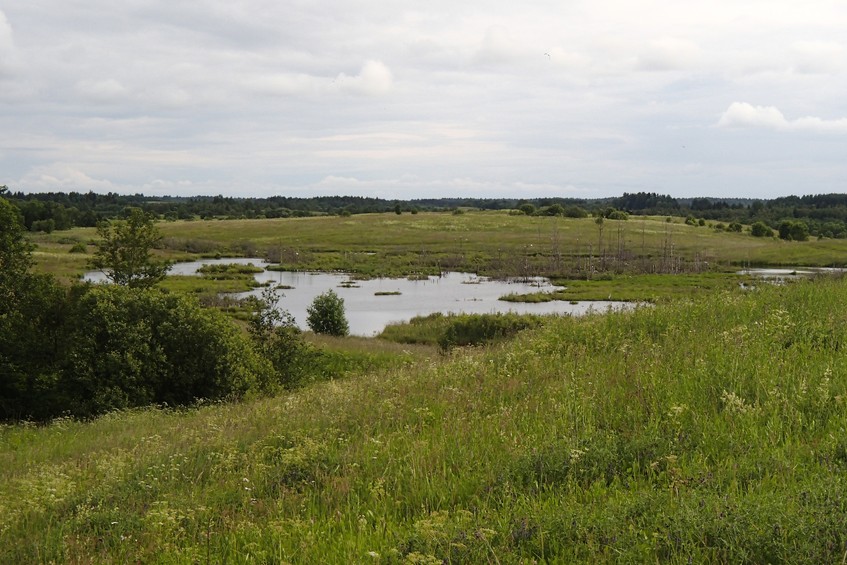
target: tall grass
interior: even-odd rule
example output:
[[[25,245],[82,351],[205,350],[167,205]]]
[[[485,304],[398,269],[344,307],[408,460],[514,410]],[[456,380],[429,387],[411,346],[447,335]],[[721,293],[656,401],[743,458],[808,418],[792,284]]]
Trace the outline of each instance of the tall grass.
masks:
[[[177,411],[158,409],[111,414],[89,423],[62,420],[45,427],[11,426],[0,431],[0,562],[156,562],[427,563],[634,562],[841,563],[847,544],[847,281],[834,279],[724,292],[699,299],[617,313],[555,320],[504,345],[382,369],[342,380],[317,384],[279,398]]]

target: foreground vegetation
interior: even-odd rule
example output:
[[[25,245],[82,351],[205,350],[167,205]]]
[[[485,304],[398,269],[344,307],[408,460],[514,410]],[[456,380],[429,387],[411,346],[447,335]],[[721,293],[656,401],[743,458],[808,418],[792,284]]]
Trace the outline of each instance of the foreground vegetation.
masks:
[[[632,562],[841,563],[847,547],[847,361],[847,280],[823,279],[777,287],[724,291],[689,301],[577,319],[558,318],[499,347],[455,351],[450,357],[380,368],[341,380],[321,383],[273,398],[179,410],[153,409],[116,412],[86,423],[62,419],[44,427],[21,425],[0,428],[0,562],[158,562],[427,563]]]

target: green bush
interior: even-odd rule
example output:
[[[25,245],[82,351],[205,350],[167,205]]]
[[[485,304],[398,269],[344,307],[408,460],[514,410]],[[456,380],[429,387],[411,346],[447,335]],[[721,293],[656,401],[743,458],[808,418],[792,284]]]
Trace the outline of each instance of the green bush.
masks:
[[[778,230],[780,239],[791,241],[804,241],[808,240],[809,234],[809,230],[808,226],[805,222],[785,220],[779,226]]]
[[[56,228],[55,221],[52,219],[47,219],[45,220],[36,220],[32,222],[31,229],[32,232],[41,232],[49,234],[53,232]]]
[[[437,345],[450,323],[454,315],[445,316],[441,313],[434,313],[426,316],[416,316],[406,323],[393,323],[386,326],[378,337],[395,343],[416,344]]]
[[[100,286],[87,289],[74,302],[66,339],[68,354],[64,364],[62,387],[67,397],[67,408],[73,415],[86,416],[112,410],[151,404],[184,405],[200,399],[216,400],[242,397],[250,391],[270,391],[274,389],[273,372],[268,362],[259,356],[234,325],[221,312],[201,308],[193,298],[159,291],[115,286]]]
[[[560,204],[556,203],[543,209],[542,213],[547,216],[560,216],[564,215],[565,210]]]
[[[337,336],[346,336],[349,332],[349,327],[344,310],[344,302],[333,290],[329,290],[324,293],[316,297],[312,303],[307,309],[307,323],[310,329],[316,333]]]
[[[511,337],[523,330],[540,326],[543,321],[539,316],[508,314],[492,314],[458,315],[451,319],[449,325],[438,341],[439,346],[446,351],[458,346],[478,345]]]
[[[0,420],[45,420],[62,415],[89,417],[113,410],[155,404],[174,406],[190,404],[199,399],[213,400],[239,398],[251,392],[270,393],[277,388],[278,383],[270,363],[256,352],[250,343],[222,312],[202,308],[192,297],[168,294],[161,291],[113,286],[78,286],[66,291],[50,277],[31,276],[28,281],[28,291],[20,295],[15,312],[2,319],[0,341]]]
[[[309,372],[318,353],[304,341],[292,315],[286,311],[281,311],[276,308],[280,295],[276,290],[267,287],[263,292],[259,307],[250,320],[248,330],[258,351],[271,363],[276,374],[276,381],[287,387],[295,387]]]
[[[579,206],[575,205],[571,205],[564,209],[564,216],[570,218],[585,218],[589,215],[587,211]]]
[[[536,208],[533,204],[529,203],[522,203],[518,208],[519,211],[528,216],[532,215],[536,212]]]
[[[20,214],[4,199],[0,197],[0,420],[36,419],[43,420],[66,414],[85,417],[113,410],[152,404],[185,405],[200,399],[214,400],[240,397],[252,391],[273,392],[278,384],[272,367],[222,312],[203,308],[191,297],[169,294],[161,290],[115,286],[79,285],[65,290],[50,276],[31,274],[31,247],[24,238]]]
[[[768,225],[761,221],[758,221],[751,225],[751,234],[755,237],[773,237],[773,231]]]
[[[61,362],[65,355],[68,344],[63,335],[67,293],[52,277],[27,273],[21,276],[21,288],[14,293],[14,300],[4,307],[0,304],[0,421],[27,419],[41,420],[59,415],[65,411],[62,394],[60,394]]]

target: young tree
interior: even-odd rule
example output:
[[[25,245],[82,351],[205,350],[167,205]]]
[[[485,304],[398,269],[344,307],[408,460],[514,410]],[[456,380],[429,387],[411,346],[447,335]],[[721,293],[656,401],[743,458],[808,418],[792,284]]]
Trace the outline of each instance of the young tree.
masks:
[[[305,373],[313,352],[303,338],[292,315],[287,311],[275,308],[281,295],[276,289],[267,288],[262,292],[261,305],[249,321],[248,330],[256,349],[273,365],[278,382],[289,387],[295,385]]]
[[[332,289],[316,297],[312,303],[307,309],[307,324],[313,332],[337,336],[346,336],[349,332],[349,327],[344,310],[344,302]]]
[[[150,250],[160,241],[161,237],[155,225],[153,217],[138,208],[131,208],[127,219],[102,222],[97,226],[97,232],[101,239],[96,253],[91,262],[93,267],[104,271],[109,279],[116,284],[132,287],[147,288],[162,280],[170,267],[170,263],[153,260]]]

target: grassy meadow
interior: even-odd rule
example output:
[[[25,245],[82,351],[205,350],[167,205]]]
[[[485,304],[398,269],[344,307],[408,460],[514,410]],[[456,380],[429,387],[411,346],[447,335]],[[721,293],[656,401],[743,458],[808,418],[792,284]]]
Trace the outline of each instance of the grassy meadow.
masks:
[[[63,418],[44,425],[0,425],[0,563],[585,563],[608,562],[731,563],[834,563],[847,558],[847,278],[822,277],[775,286],[733,274],[742,265],[844,266],[847,246],[843,239],[788,242],[651,217],[622,221],[515,216],[501,211],[249,220],[160,222],[162,259],[179,260],[213,256],[261,256],[294,270],[344,270],[359,277],[424,275],[450,269],[495,276],[548,275],[567,288],[554,297],[560,300],[608,299],[653,302],[630,312],[549,318],[485,347],[438,347],[440,338],[460,317],[434,316],[387,328],[380,339],[305,336],[320,356],[321,375],[279,396],[177,409],[162,407],[116,412],[86,422]],[[86,270],[96,234],[92,228],[34,235],[36,268],[71,282]],[[249,268],[216,268],[200,277],[168,277],[161,285],[170,292],[194,293],[243,319],[249,309],[216,295],[253,287]]]
[[[159,222],[163,247],[156,252],[165,259],[180,260],[208,256],[262,256],[290,270],[342,270],[362,276],[411,276],[458,270],[493,276],[543,275],[562,278],[589,278],[591,273],[646,274],[661,272],[690,272],[731,271],[742,265],[844,266],[847,249],[847,241],[826,239],[803,242],[788,242],[772,238],[755,238],[746,233],[727,232],[706,226],[686,226],[682,218],[632,217],[626,221],[605,220],[601,229],[591,218],[531,217],[500,212],[473,211],[464,213],[376,214],[298,218]],[[70,280],[80,276],[94,247],[88,245],[89,254],[69,253],[75,242],[91,243],[97,238],[94,228],[77,228],[66,231],[31,236],[38,247],[34,255],[38,268]]]
[[[456,350],[450,355],[392,344],[378,353],[396,361],[270,398],[176,410],[162,408],[113,413],[89,422],[59,420],[45,426],[21,425],[0,427],[0,563],[556,563],[639,562],[702,563],[843,563],[847,547],[847,279],[825,278],[784,285],[714,291],[625,313],[558,318],[495,347]]]

